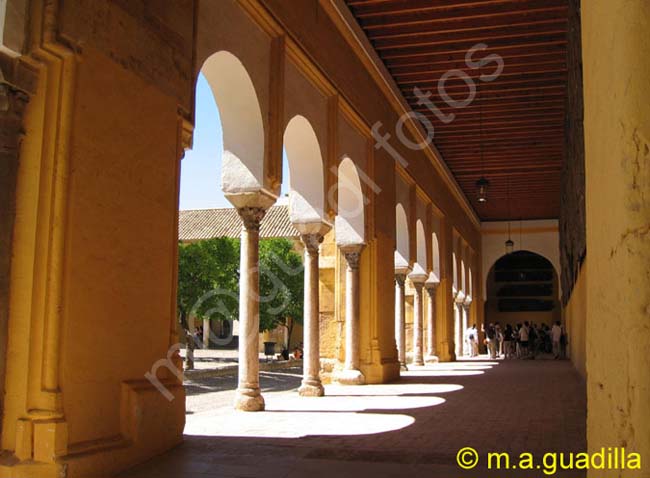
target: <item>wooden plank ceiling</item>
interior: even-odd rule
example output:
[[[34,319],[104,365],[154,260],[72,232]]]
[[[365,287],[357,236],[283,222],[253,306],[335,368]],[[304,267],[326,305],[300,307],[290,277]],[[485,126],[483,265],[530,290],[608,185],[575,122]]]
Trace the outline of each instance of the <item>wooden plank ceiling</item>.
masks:
[[[347,4],[395,80],[412,109],[427,115],[435,130],[435,143],[458,182],[482,220],[558,218],[559,214],[560,178],[564,152],[564,122],[567,75],[566,55],[568,0],[346,0]],[[438,95],[438,81],[445,72],[460,68],[477,83],[477,95],[471,104],[461,109],[449,107]],[[478,70],[467,66],[464,55],[476,43],[484,43],[489,47],[472,55],[476,61],[493,52],[503,58],[504,69],[498,78],[490,82],[478,81],[479,74],[489,75],[495,70],[493,61]],[[431,100],[444,113],[455,113],[455,120],[445,125],[425,106],[418,105],[412,90],[416,87],[432,93]],[[462,100],[468,96],[468,87],[462,79],[449,79],[445,89],[453,99]],[[490,182],[487,202],[479,204],[475,182],[484,175]]]

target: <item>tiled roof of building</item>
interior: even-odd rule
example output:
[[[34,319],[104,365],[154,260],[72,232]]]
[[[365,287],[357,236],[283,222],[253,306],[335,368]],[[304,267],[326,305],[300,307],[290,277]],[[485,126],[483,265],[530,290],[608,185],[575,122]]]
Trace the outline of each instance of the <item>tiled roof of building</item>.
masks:
[[[240,237],[242,224],[241,220],[235,208],[221,208],[217,209],[187,210],[179,212],[179,241],[193,241],[221,237],[229,237],[236,238]],[[282,237],[287,238],[299,238],[299,233],[290,222],[288,208],[285,204],[270,207],[261,223],[260,236],[264,238]]]

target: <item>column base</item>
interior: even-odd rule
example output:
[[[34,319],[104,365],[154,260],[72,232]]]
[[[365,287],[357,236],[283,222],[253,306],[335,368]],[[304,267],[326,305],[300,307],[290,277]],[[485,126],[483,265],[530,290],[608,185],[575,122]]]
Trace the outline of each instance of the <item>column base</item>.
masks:
[[[299,396],[310,397],[320,397],[324,396],[324,388],[319,380],[304,380],[298,390]]]
[[[400,363],[400,371],[408,371],[408,367],[407,367],[406,363]]]
[[[437,363],[440,361],[438,356],[434,355],[426,355],[424,361],[425,359],[425,363]]]
[[[358,370],[343,370],[338,374],[337,379],[338,382],[343,385],[361,385],[365,384],[365,378],[363,374]]]
[[[410,364],[413,366],[424,366],[424,364],[425,364],[423,359],[418,359],[416,360],[412,360],[414,361]]]
[[[265,408],[265,402],[260,392],[259,388],[255,389],[248,388],[244,389],[237,388],[234,408],[241,411],[263,411]]]

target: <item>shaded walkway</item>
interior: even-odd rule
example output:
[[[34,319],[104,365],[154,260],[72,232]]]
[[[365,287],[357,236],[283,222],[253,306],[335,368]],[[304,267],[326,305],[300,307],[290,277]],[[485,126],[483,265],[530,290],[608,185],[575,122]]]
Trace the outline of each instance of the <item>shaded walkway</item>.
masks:
[[[585,395],[583,382],[568,361],[537,361],[489,362],[480,360],[435,365],[407,372],[396,384],[355,387],[331,386],[327,388],[328,397],[317,399],[300,398],[293,392],[282,391],[266,393],[268,412],[254,414],[236,413],[227,405],[208,411],[198,411],[188,417],[186,442],[172,452],[128,474],[124,478],[165,477],[301,477],[420,476],[424,477],[545,476],[540,470],[536,473],[518,471],[486,473],[483,461],[487,451],[511,452],[514,460],[523,451],[540,456],[551,451],[577,452],[585,450]],[[455,466],[458,449],[469,446],[475,448],[483,460],[475,470],[464,471]],[[562,471],[557,476],[582,476]]]

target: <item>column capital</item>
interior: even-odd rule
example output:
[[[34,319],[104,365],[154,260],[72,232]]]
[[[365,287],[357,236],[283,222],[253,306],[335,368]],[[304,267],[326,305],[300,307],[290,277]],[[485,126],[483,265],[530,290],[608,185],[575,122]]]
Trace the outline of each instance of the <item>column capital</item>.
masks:
[[[438,288],[438,283],[428,283],[428,285],[425,281],[424,286],[426,290],[430,300],[435,300],[436,298],[436,291]]]
[[[244,226],[247,230],[255,230],[259,231],[261,222],[266,212],[266,209],[262,207],[248,206],[247,206],[236,209],[241,218],[243,222]]]
[[[425,282],[424,286],[428,294],[433,297],[436,291],[439,284],[438,282]]]
[[[311,255],[317,254],[319,249],[320,244],[323,242],[324,236],[319,233],[307,233],[305,234],[301,234],[301,240],[305,246],[307,252]]]
[[[395,274],[395,281],[399,286],[403,288],[405,285],[406,278],[406,274],[405,274],[397,272]]]
[[[411,272],[408,276],[408,277],[411,281],[415,287],[423,287],[427,278],[427,275],[425,274],[415,272]]]
[[[361,252],[365,244],[356,244],[350,245],[340,246],[341,251],[344,255],[347,262],[348,266],[351,270],[356,270],[359,268],[359,264]]]

